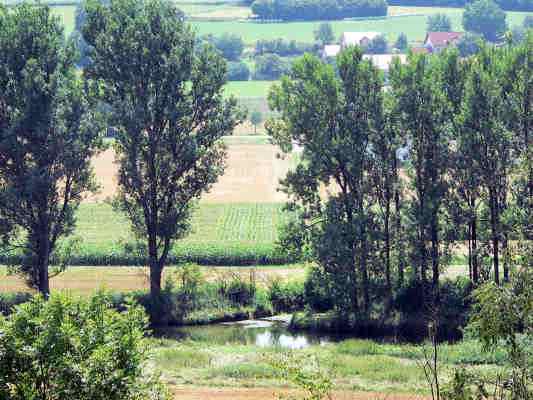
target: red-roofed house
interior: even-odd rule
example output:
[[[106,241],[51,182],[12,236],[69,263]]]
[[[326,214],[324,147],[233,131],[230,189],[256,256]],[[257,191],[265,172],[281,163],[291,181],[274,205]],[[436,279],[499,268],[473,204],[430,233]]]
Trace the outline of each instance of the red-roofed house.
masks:
[[[413,47],[410,49],[413,54],[426,54],[430,51],[425,47]]]
[[[461,37],[464,34],[460,32],[428,32],[425,39],[424,43],[424,47],[426,47],[429,52],[434,52],[438,53],[449,46],[457,42]]]

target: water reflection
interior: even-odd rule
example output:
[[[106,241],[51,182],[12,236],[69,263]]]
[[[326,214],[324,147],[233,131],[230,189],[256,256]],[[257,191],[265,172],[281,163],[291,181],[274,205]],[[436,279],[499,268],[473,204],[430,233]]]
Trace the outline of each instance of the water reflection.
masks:
[[[177,327],[160,329],[155,332],[155,336],[184,341],[189,340],[206,343],[223,345],[230,344],[253,345],[260,347],[264,347],[277,346],[282,348],[295,349],[300,349],[305,348],[311,345],[321,345],[341,340],[343,337],[310,332],[294,332],[288,329],[288,324],[284,321],[260,320],[252,320],[235,323],[229,323],[201,326]]]

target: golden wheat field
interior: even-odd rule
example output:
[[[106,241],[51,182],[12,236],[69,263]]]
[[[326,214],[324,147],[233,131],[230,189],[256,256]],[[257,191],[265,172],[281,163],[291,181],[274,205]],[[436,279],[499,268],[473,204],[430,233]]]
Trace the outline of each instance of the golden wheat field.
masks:
[[[227,167],[224,174],[208,193],[202,197],[202,201],[208,203],[268,203],[283,202],[286,198],[284,194],[277,191],[280,179],[284,177],[290,167],[290,160],[277,157],[279,150],[272,144],[229,144],[228,149]],[[114,162],[114,152],[111,148],[94,158],[93,165],[97,181],[100,186],[99,193],[88,198],[89,201],[101,201],[113,196],[116,192],[116,177],[117,167]]]

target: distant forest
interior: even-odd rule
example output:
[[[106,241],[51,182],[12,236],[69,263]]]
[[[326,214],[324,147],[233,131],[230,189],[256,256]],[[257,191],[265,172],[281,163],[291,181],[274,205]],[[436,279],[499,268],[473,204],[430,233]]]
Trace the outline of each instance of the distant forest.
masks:
[[[471,1],[467,0],[388,0],[389,5],[402,6],[423,6],[454,7],[463,7]],[[494,0],[503,10],[522,11],[533,11],[533,0]]]

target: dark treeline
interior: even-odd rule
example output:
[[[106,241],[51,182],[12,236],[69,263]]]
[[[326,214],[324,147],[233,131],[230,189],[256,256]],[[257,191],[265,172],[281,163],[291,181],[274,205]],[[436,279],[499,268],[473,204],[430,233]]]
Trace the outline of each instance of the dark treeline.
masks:
[[[277,39],[261,39],[256,42],[255,49],[255,55],[262,55],[266,53],[272,53],[276,54],[280,56],[292,56],[301,55],[307,52],[315,52],[315,45],[312,43],[306,43],[298,42],[294,40],[286,40],[282,38]]]
[[[303,249],[306,256],[320,265],[313,276],[333,309],[344,315],[358,315],[367,318],[382,317],[402,308],[406,295],[410,308],[453,308],[453,301],[442,298],[461,291],[442,284],[441,274],[450,263],[457,248],[466,248],[470,288],[492,279],[497,284],[508,280],[512,269],[520,266],[531,247],[532,206],[531,121],[533,37],[531,33],[520,47],[483,47],[476,56],[463,60],[454,49],[439,55],[411,55],[406,65],[395,62],[390,71],[390,90],[384,91],[382,78],[376,67],[363,59],[359,48],[348,48],[337,57],[337,71],[314,56],[306,55],[294,65],[292,71],[270,94],[270,105],[280,118],[267,123],[268,131],[285,152],[290,152],[294,143],[302,146],[301,162],[282,182],[282,187],[292,200],[287,206],[300,214],[284,230],[280,244],[289,250]],[[455,299],[464,305],[467,292],[462,292]],[[466,237],[465,241],[457,242],[456,237]]]
[[[252,11],[259,19],[268,20],[328,20],[357,17],[383,16],[387,16],[387,2],[384,0],[255,0],[251,6]]]
[[[448,7],[463,7],[472,1],[466,0],[389,0],[388,3],[395,6],[407,6]],[[533,0],[496,0],[496,2],[502,9],[510,11],[533,11]]]

